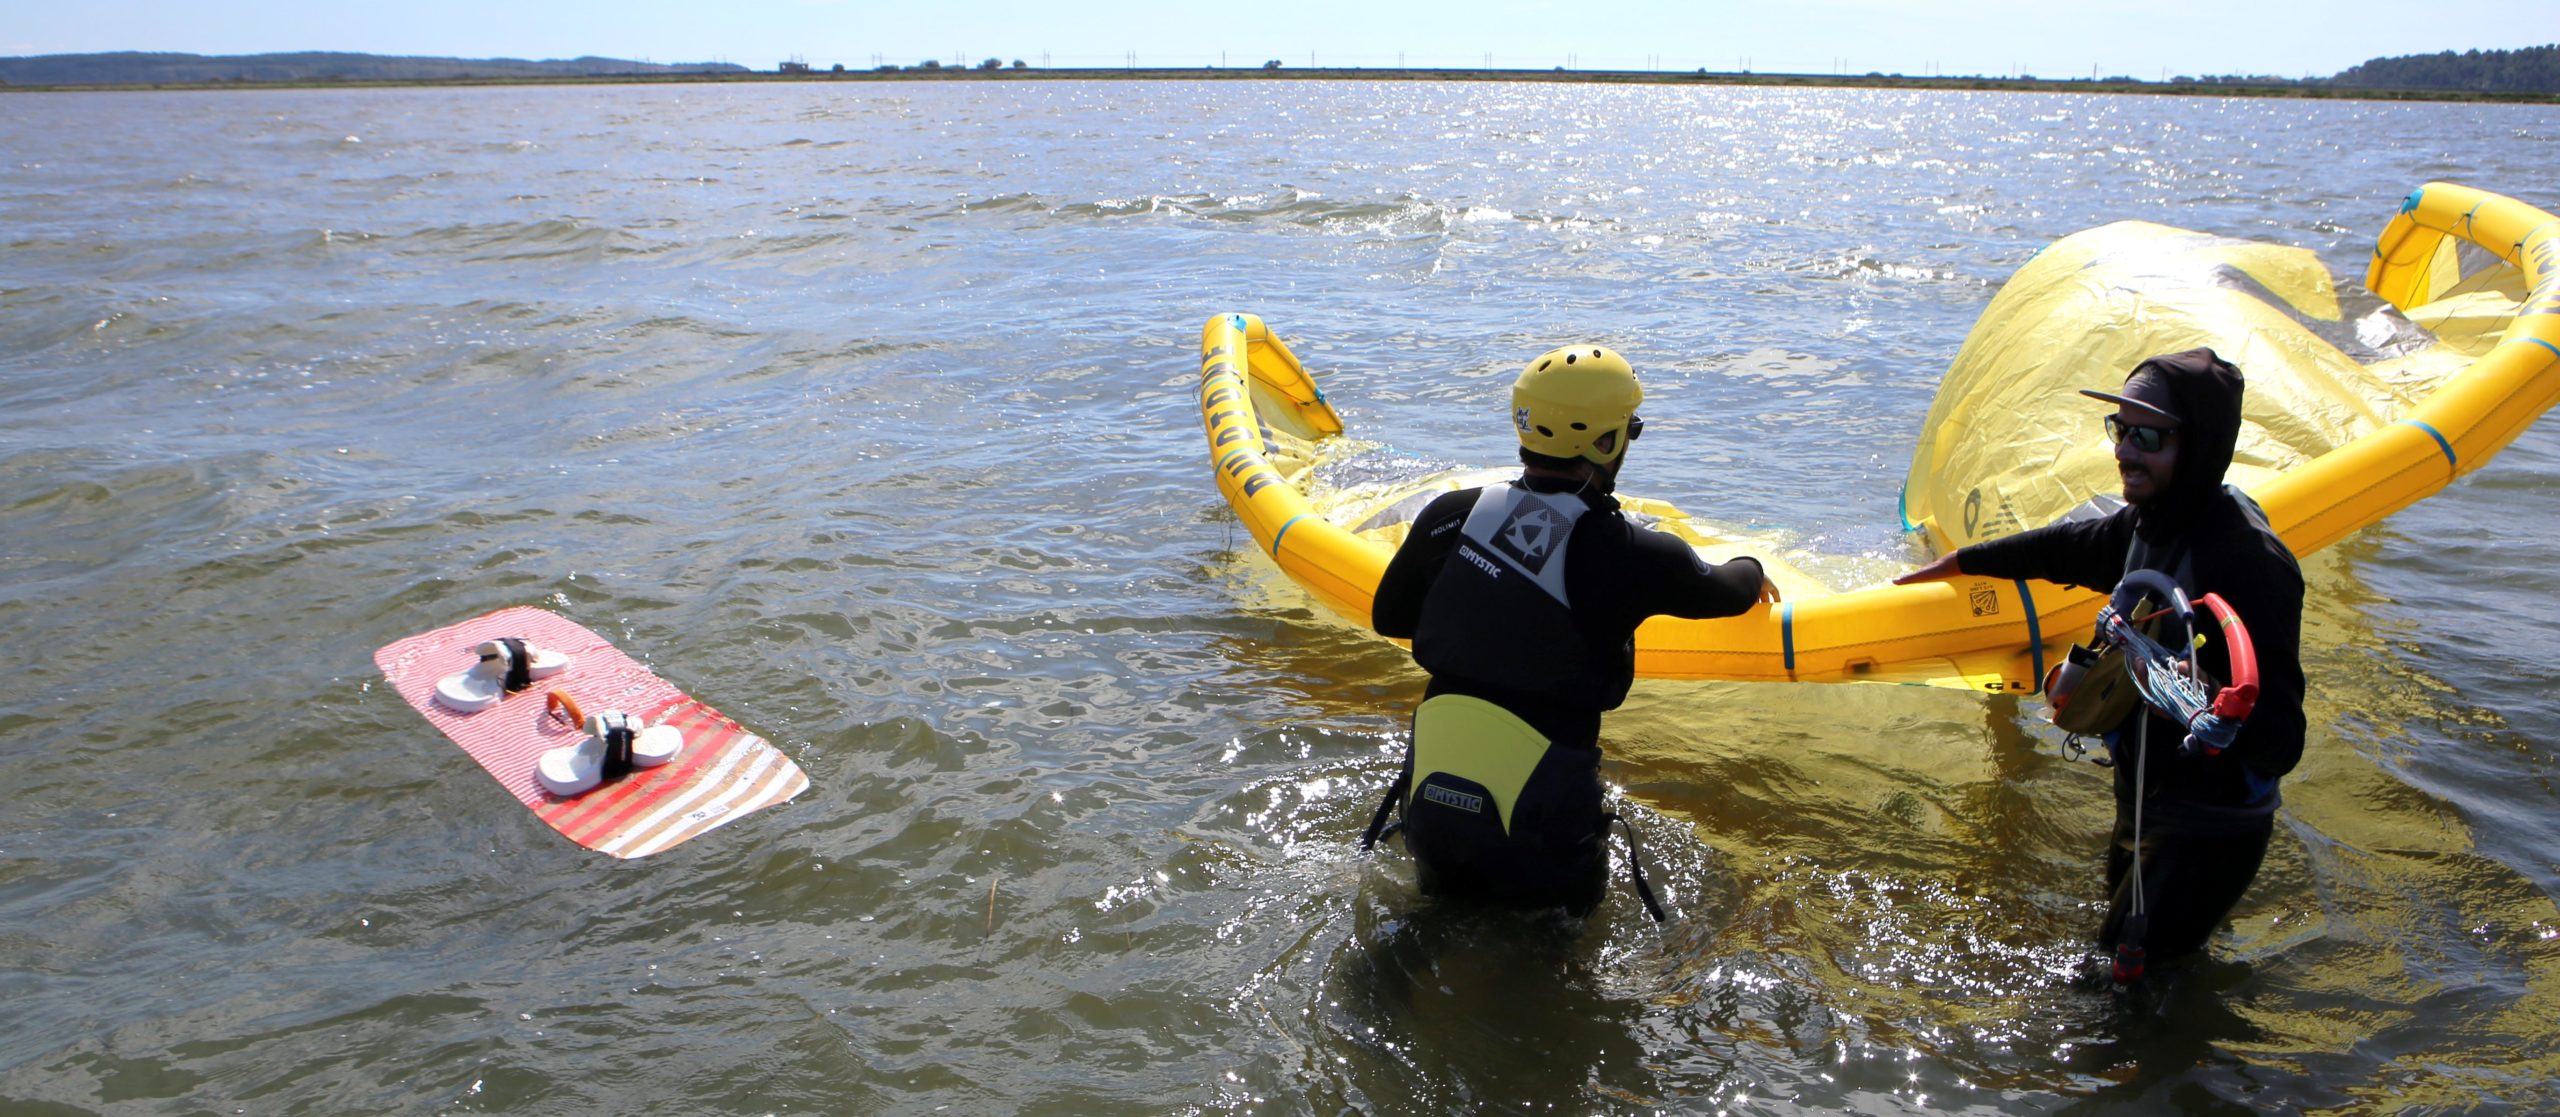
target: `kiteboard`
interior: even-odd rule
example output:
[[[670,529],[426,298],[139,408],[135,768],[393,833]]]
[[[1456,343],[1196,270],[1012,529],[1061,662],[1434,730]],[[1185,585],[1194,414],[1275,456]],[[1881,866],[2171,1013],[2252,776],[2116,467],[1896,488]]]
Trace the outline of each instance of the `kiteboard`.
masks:
[[[542,821],[580,846],[626,860],[658,853],[766,807],[786,802],[810,786],[807,776],[778,748],[682,691],[577,622],[539,608],[515,606],[394,642],[375,652],[375,663],[404,701],[457,745]],[[589,730],[561,710],[626,712],[651,726],[670,725],[682,734],[683,746],[671,762],[637,769],[579,794],[563,797],[545,789],[536,772],[544,753],[585,742]],[[459,712],[437,697],[439,684],[470,671],[482,659],[482,645],[511,638],[566,663],[475,712]]]

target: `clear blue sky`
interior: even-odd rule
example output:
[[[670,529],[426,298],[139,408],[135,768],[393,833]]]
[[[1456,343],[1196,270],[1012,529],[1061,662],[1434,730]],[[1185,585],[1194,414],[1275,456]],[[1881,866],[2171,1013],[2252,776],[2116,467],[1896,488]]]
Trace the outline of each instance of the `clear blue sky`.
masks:
[[[2050,77],[2258,74],[2323,77],[2371,57],[2560,43],[2560,0],[2465,0],[2453,4],[2376,0],[1799,0],[1790,4],[1706,0],[1303,0],[1297,3],[1218,4],[1127,0],[740,0],[724,3],[630,0],[443,0],[419,3],[351,3],[346,0],[0,0],[0,55],[136,50],[229,54],[310,49],[469,57],[563,58],[589,54],[656,61],[729,61],[765,70],[790,57],[823,66],[1020,59],[1039,66],[1259,64],[1269,58],[1304,65],[1760,70],[1770,72],[2036,75]]]

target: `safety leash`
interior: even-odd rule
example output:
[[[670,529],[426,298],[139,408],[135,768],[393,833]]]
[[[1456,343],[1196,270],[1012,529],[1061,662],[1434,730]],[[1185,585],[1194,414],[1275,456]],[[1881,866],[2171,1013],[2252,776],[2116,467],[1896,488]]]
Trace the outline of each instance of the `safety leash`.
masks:
[[[1408,788],[1409,773],[1401,771],[1390,786],[1375,812],[1361,842],[1361,848],[1364,852],[1372,849],[1378,841],[1393,834],[1401,826],[1400,822],[1390,824],[1389,817],[1394,808],[1403,798]]]
[[[2146,710],[2138,718],[2134,816],[2130,872],[2132,876],[2132,900],[2127,918],[2120,927],[2111,973],[2112,982],[2120,992],[2143,977],[2146,964],[2145,950],[2141,943],[2147,932],[2147,907],[2143,881],[2142,817],[2148,754],[2147,731],[2150,715]]]
[[[1667,922],[1667,915],[1651,888],[1642,864],[1638,835],[1630,820],[1621,814],[1612,812],[1604,816],[1606,821],[1616,821],[1625,831],[1628,845],[1631,876],[1638,895],[1652,919],[1658,924]]]

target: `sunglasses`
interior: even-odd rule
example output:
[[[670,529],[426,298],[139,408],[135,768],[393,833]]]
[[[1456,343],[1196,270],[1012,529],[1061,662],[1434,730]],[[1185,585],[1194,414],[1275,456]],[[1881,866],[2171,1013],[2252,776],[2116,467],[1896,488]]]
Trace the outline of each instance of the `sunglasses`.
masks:
[[[2175,428],[2142,426],[2127,424],[2115,415],[2107,415],[2104,420],[2105,429],[2110,441],[2118,443],[2129,442],[2142,452],[2153,453],[2160,451],[2177,432]]]
[[[1593,442],[1593,448],[1607,454],[1613,454],[1619,451],[1618,432],[1604,432]],[[1639,416],[1630,415],[1623,430],[1624,441],[1631,444],[1641,435],[1644,425],[1643,420]]]

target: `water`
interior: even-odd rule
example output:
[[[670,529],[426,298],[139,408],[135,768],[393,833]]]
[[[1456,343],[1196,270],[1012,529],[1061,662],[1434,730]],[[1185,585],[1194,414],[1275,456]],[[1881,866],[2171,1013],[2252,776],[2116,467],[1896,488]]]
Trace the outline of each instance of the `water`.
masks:
[[[1199,324],[1222,310],[1265,314],[1322,374],[1355,432],[1450,462],[1507,458],[1499,391],[1522,359],[1568,339],[1617,345],[1646,373],[1650,432],[1629,483],[1877,578],[1907,561],[1894,496],[1935,379],[2006,274],[2053,237],[2126,216],[2315,248],[2350,286],[2399,196],[2441,176],[2559,206],[2560,109],[1833,91],[1294,82],[918,84],[16,95],[0,132],[0,738],[0,1108],[16,1112],[1568,1112],[2547,1111],[2560,1105],[2560,812],[2554,812],[2560,437],[2546,420],[2475,478],[2310,561],[2311,739],[2264,873],[2187,993],[2161,1013],[2128,1013],[2067,980],[2094,902],[2106,785],[2017,703],[1918,689],[1643,684],[1604,737],[1676,921],[1657,931],[1621,888],[1585,934],[1421,908],[1405,860],[1354,852],[1423,680],[1400,652],[1324,618],[1255,559],[1211,487],[1191,396]],[[374,646],[517,603],[564,611],[790,751],[816,781],[801,799],[640,863],[580,852],[528,817],[372,675]]]

